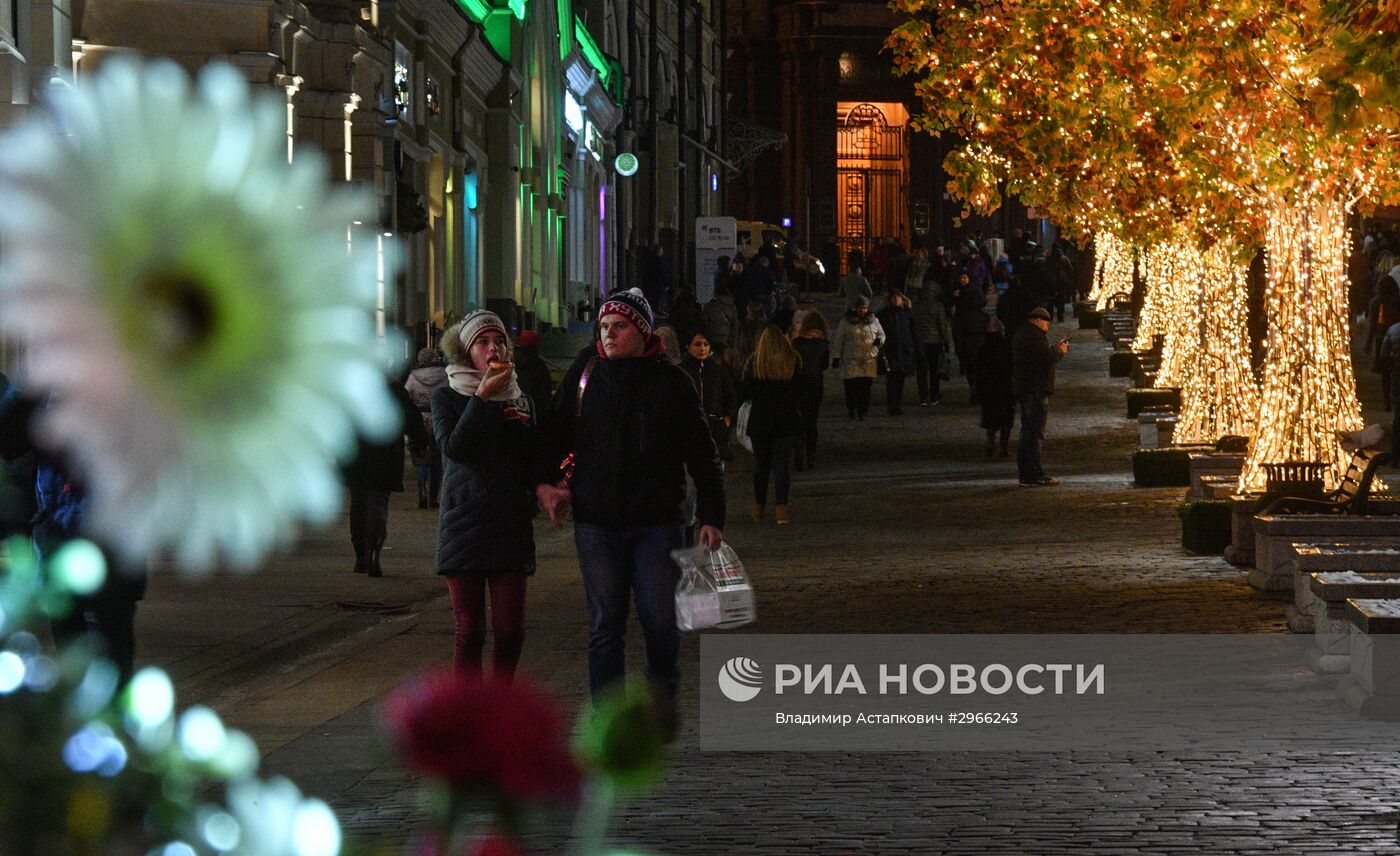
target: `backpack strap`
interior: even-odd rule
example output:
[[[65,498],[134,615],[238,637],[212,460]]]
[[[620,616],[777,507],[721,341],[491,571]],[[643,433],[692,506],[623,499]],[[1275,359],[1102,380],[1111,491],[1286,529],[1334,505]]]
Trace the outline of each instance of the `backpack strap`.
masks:
[[[590,358],[579,378],[576,395],[576,417],[581,416],[583,399],[586,388],[592,372],[598,361],[598,357],[595,356]]]

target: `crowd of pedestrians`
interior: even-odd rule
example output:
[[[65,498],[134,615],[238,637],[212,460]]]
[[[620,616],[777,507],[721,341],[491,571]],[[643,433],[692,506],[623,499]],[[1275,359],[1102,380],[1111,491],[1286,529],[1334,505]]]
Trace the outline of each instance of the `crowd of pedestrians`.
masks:
[[[725,523],[725,462],[735,457],[738,430],[751,453],[752,519],[782,525],[791,523],[792,471],[817,467],[825,372],[839,368],[848,418],[867,418],[875,379],[883,373],[888,415],[902,416],[907,377],[915,375],[919,405],[938,405],[955,360],[987,435],[987,454],[1006,457],[1016,412],[1021,418],[1018,466],[1022,485],[1052,485],[1039,456],[1056,364],[1068,350],[1065,340],[1051,345],[1047,333],[1064,294],[1042,288],[1045,254],[1028,241],[995,259],[975,244],[903,256],[882,241],[869,262],[854,252],[839,287],[846,307],[834,334],[823,311],[792,294],[770,247],[750,259],[725,259],[703,306],[688,285],[673,289],[659,271],[669,267],[659,247],[644,262],[657,276],[647,287],[611,294],[599,307],[595,335],[555,386],[537,334],[527,331],[512,340],[508,325],[492,311],[477,310],[443,332],[439,347],[420,350],[408,374],[384,379],[403,416],[404,433],[387,443],[363,444],[345,471],[355,572],[381,577],[390,494],[404,490],[406,451],[411,458],[419,508],[437,511],[436,571],[446,579],[454,620],[453,664],[466,674],[482,672],[489,626],[492,672],[512,676],[525,643],[528,578],[536,571],[534,524],[541,511],[554,523],[570,513],[587,605],[589,683],[596,698],[624,676],[625,633],[633,604],[643,633],[647,676],[661,721],[674,728],[680,642],[672,601],[680,572],[670,553],[692,544],[719,549]],[[134,610],[144,587],[144,575],[118,579],[80,605],[69,625],[54,625],[56,637],[95,632],[126,677],[132,671]],[[41,551],[73,535],[82,512],[82,494],[53,463],[40,459],[35,493],[40,513],[34,531]],[[28,417],[41,405],[11,393],[0,405],[0,451],[7,460],[29,454]],[[1400,319],[1400,290],[1390,278],[1372,314]],[[1378,354],[1400,353],[1399,323],[1375,345]],[[653,310],[653,298],[669,307],[663,320]]]

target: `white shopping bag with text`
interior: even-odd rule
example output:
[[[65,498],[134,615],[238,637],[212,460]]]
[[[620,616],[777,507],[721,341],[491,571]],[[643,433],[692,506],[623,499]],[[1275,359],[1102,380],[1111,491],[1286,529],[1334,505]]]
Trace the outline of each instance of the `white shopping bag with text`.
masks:
[[[723,541],[718,550],[712,552],[702,546],[673,551],[671,555],[681,569],[681,578],[676,590],[677,627],[683,631],[692,631],[710,628],[726,629],[752,623],[756,618],[753,591],[742,564],[733,548]]]

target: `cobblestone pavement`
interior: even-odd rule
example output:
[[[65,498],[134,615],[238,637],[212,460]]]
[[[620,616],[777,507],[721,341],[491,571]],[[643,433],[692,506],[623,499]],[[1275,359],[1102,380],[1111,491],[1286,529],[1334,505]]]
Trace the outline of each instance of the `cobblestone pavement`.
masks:
[[[1135,489],[1129,473],[1137,426],[1124,418],[1124,381],[1107,378],[1105,345],[1094,331],[1075,331],[1050,415],[1046,470],[1064,481],[1058,488],[1018,488],[1013,460],[987,460],[964,383],[946,384],[944,405],[885,416],[878,383],[875,411],[863,423],[846,420],[835,373],[829,373],[819,468],[795,477],[791,526],[753,523],[743,461],[730,473],[730,539],[749,567],[759,594],[760,621],[750,630],[763,633],[1284,632],[1285,598],[1251,590],[1240,571],[1213,557],[1189,557],[1179,548],[1178,489]],[[1371,755],[1110,755],[1088,746],[1073,754],[701,754],[685,729],[662,792],[620,811],[614,837],[661,854],[754,854],[1395,853],[1400,750]],[[190,586],[159,577],[140,616],[144,655],[173,670],[184,702],[211,702],[235,725],[250,730],[267,752],[266,766],[331,801],[351,830],[388,841],[402,841],[422,818],[416,788],[392,760],[373,726],[387,689],[419,669],[449,661],[451,620],[441,581],[431,575],[432,517],[396,496],[385,579],[354,577],[340,532],[314,534],[303,549],[256,578]],[[586,626],[569,532],[539,525],[541,567],[531,586],[524,666],[576,707],[584,699]],[[684,708],[696,707],[698,644],[686,640]],[[561,852],[560,830],[546,822],[534,843],[542,853]]]

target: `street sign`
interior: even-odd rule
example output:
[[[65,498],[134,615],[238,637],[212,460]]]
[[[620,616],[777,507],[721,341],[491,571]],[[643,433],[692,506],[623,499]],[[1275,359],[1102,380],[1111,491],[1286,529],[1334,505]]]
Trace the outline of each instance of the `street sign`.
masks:
[[[737,220],[732,217],[704,217],[696,219],[695,234],[696,264],[695,288],[697,301],[703,305],[714,297],[715,275],[718,269],[718,261],[721,256],[733,257],[737,251]]]
[[[635,174],[639,167],[639,160],[635,154],[628,152],[622,152],[615,158],[614,165],[616,171],[623,176],[631,176]]]

